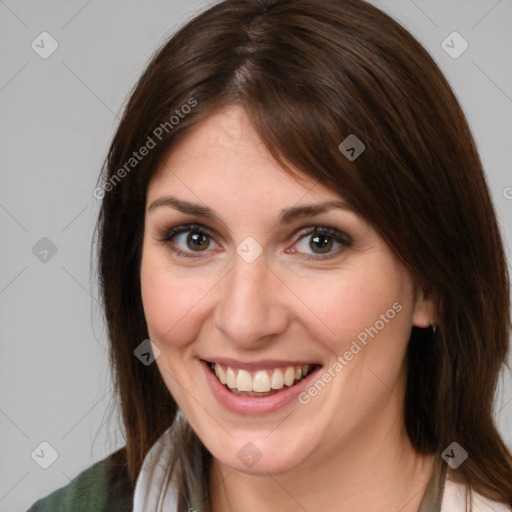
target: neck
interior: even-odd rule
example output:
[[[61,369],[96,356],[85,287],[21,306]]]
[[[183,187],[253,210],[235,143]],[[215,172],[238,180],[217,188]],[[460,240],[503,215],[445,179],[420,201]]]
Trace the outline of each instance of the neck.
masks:
[[[210,473],[211,512],[267,512],[271,511],[290,512],[300,509],[309,510],[349,510],[353,512],[387,512],[394,509],[403,512],[417,512],[433,470],[434,456],[423,456],[416,453],[403,429],[403,418],[378,430],[361,428],[353,438],[336,447],[329,447],[329,454],[322,461],[308,462],[290,472],[278,475],[258,476],[246,474],[233,470],[214,459]]]

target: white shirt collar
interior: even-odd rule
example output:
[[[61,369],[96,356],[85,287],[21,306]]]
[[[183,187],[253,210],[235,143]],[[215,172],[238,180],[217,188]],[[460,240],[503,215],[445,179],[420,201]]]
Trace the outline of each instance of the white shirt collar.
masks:
[[[447,478],[445,482],[442,503],[441,512],[465,511],[468,498],[467,485],[455,482]],[[504,504],[493,501],[481,495],[475,491],[471,489],[472,505],[472,512],[510,512],[512,509]]]
[[[162,435],[152,447],[144,459],[143,465],[136,482],[133,504],[133,512],[177,512],[177,492],[175,483],[173,481],[169,482],[171,465],[171,456],[172,444],[171,433],[172,427],[169,427]]]

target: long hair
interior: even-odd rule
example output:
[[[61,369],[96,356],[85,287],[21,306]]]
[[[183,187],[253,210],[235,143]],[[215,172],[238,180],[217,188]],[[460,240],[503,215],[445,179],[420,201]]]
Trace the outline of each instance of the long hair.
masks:
[[[100,184],[104,194],[97,226],[100,283],[111,350],[111,365],[125,431],[127,467],[132,489],[150,446],[173,423],[177,408],[155,365],[144,366],[133,352],[148,335],[141,299],[140,268],[147,186],[163,157],[189,129],[226,105],[241,104],[268,150],[289,173],[292,166],[343,196],[376,230],[435,302],[438,332],[413,327],[407,351],[407,383],[404,409],[407,434],[419,453],[440,453],[455,440],[470,454],[456,472],[476,490],[491,499],[512,504],[512,458],[493,421],[493,400],[499,373],[506,360],[510,327],[508,272],[501,237],[481,163],[464,114],[449,84],[427,51],[396,21],[363,0],[225,0],[204,11],[181,28],[154,56],[132,92],[109,151]],[[208,504],[206,484],[197,471],[207,475],[208,456],[198,439],[184,434],[179,446],[182,475],[195,472],[203,503]],[[365,144],[365,151],[354,161],[338,147],[351,134]],[[183,496],[195,495],[184,475],[180,487]],[[138,152],[142,146],[149,148],[143,157]]]

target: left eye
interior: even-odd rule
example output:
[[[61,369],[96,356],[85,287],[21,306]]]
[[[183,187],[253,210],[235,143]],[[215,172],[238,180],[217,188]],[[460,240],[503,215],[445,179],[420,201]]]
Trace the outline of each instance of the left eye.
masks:
[[[317,228],[305,234],[303,234],[290,252],[299,252],[318,256],[336,254],[341,247],[350,247],[351,241],[348,235],[344,235],[340,232],[327,228]]]

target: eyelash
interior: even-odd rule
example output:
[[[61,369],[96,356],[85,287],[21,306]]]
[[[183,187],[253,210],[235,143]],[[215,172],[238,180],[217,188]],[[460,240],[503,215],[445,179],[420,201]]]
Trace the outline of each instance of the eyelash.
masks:
[[[199,253],[203,251],[195,251],[187,252],[172,246],[171,242],[175,236],[189,232],[196,232],[199,234],[207,236],[214,241],[213,233],[207,228],[199,224],[188,224],[169,229],[159,239],[160,242],[164,243],[170,252],[180,257],[191,258],[199,258],[201,254],[193,255],[194,252]],[[345,248],[351,247],[352,243],[351,237],[347,234],[342,232],[337,229],[324,226],[312,226],[302,229],[294,234],[297,238],[295,245],[301,240],[306,237],[314,234],[328,236]],[[340,248],[336,251],[327,253],[326,255],[307,256],[303,256],[304,259],[317,261],[330,259],[338,255]]]

